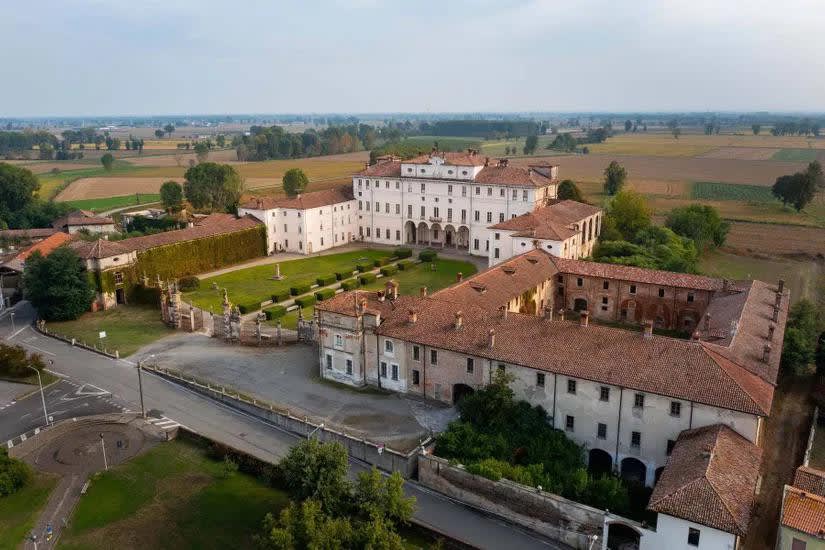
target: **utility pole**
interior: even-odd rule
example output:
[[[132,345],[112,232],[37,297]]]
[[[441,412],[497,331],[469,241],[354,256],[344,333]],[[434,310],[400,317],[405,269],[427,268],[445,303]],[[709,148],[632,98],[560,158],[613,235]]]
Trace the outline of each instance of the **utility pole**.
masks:
[[[142,361],[138,361],[137,367],[139,386],[140,403],[141,409],[141,414],[143,418],[146,418],[146,413],[144,403],[144,399],[142,385],[142,377],[141,373],[142,369]]]
[[[15,312],[13,311],[11,312],[10,313],[10,319],[12,327],[12,335],[14,335],[16,328],[14,319],[15,317]]]
[[[43,388],[42,381],[40,373],[38,369],[30,365],[25,365],[36,372],[40,389],[42,405],[44,414],[45,424],[47,427],[49,424],[49,417],[47,411]]]
[[[103,433],[98,434],[100,437],[103,455],[104,465],[104,469],[108,471],[108,465],[106,455],[104,437]]]

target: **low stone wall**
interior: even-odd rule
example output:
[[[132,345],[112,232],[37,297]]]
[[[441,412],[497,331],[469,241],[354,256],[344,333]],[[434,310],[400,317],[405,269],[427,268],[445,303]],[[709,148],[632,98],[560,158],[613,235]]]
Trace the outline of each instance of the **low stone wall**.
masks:
[[[33,327],[44,335],[52,337],[65,342],[73,346],[78,347],[115,359],[119,359],[119,350],[109,350],[104,347],[98,347],[95,343],[91,346],[74,338],[59,334],[48,329],[45,322],[41,321],[34,324]]]
[[[349,455],[388,472],[399,471],[406,479],[416,475],[418,460],[418,448],[406,453],[389,448],[383,445],[336,430],[308,418],[295,416],[287,409],[246,396],[224,386],[216,385],[191,377],[187,377],[174,371],[145,365],[146,370],[185,386],[194,391],[246,413],[253,415],[299,436],[305,437],[312,433],[319,441],[335,441],[347,448]]]
[[[602,535],[606,512],[551,494],[506,480],[494,481],[472,474],[461,468],[452,466],[444,459],[428,455],[419,455],[418,478],[420,484],[477,508],[501,517],[515,524],[523,526],[554,540],[558,541],[580,550],[590,550],[594,537]],[[601,547],[596,543],[593,548]]]

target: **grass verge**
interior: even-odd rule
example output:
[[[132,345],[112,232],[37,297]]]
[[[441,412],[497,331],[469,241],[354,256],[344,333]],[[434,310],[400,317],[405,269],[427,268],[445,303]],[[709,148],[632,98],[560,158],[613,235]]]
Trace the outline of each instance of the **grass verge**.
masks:
[[[31,482],[25,487],[12,495],[0,498],[0,550],[10,550],[18,548],[23,539],[30,533],[40,512],[45,505],[51,492],[58,481],[58,477],[42,473],[35,473]]]
[[[142,205],[160,202],[160,194],[144,194],[136,193],[134,194],[102,198],[67,201],[66,203],[76,208],[98,212],[125,207]]]

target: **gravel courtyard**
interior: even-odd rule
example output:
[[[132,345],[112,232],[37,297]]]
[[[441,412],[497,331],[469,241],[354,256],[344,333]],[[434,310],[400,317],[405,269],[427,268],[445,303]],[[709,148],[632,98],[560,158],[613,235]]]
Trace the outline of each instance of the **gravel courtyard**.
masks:
[[[360,390],[321,380],[318,375],[318,361],[317,350],[314,346],[299,344],[277,348],[270,347],[262,348],[228,345],[219,340],[196,334],[176,334],[141,348],[130,360],[143,360],[164,368],[170,368],[219,384],[230,386],[252,396],[288,407],[294,415],[307,415],[328,425],[401,450],[411,448],[429,433],[443,430],[449,422],[457,416],[455,409],[417,398],[382,392],[371,388]]]

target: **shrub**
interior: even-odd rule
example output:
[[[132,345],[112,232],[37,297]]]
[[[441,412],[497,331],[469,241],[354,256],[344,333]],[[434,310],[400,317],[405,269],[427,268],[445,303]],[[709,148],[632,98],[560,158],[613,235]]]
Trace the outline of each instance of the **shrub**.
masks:
[[[362,285],[365,285],[375,281],[377,278],[376,274],[372,273],[363,273],[358,279]]]
[[[257,311],[261,309],[261,303],[257,301],[253,302],[249,302],[236,304],[241,314],[251,313],[252,312]]]
[[[323,289],[314,293],[314,295],[317,301],[322,301],[332,297],[336,294],[334,289]]]
[[[385,266],[380,269],[380,273],[384,276],[388,276],[393,274],[397,272],[398,271],[398,267],[394,265],[388,265],[386,266]]]
[[[31,469],[25,462],[12,458],[8,456],[7,448],[0,448],[0,497],[4,497],[15,493],[29,482],[31,478]]]
[[[394,250],[393,256],[399,259],[410,258],[413,253],[412,249],[404,247],[399,247]]]
[[[271,298],[273,302],[274,303],[279,303],[289,299],[290,295],[291,295],[289,291],[282,291],[284,292],[277,293],[272,295]]]
[[[419,259],[424,262],[430,262],[436,259],[437,255],[436,251],[428,249],[420,252],[419,255]]]
[[[295,302],[299,307],[303,308],[307,307],[316,303],[316,297],[312,295],[306,296],[296,299]]]
[[[276,319],[283,317],[286,313],[286,308],[283,306],[275,306],[264,310],[264,312],[267,320],[271,320]]]
[[[346,291],[352,290],[358,288],[360,285],[359,280],[356,278],[346,280],[341,283],[341,288]]]
[[[412,260],[401,260],[395,265],[401,270],[406,270],[414,266],[415,262]]]
[[[363,273],[371,270],[374,266],[371,264],[368,264],[360,263],[356,265],[356,270],[359,272]]]
[[[179,279],[178,284],[179,289],[184,292],[194,291],[200,288],[200,281],[198,277],[194,276],[187,276]]]
[[[347,279],[352,276],[353,272],[351,269],[350,271],[346,271],[338,272],[335,273],[337,280],[341,281]]]
[[[238,304],[238,309],[241,314],[245,314],[249,312],[249,311],[246,305],[242,304]]]
[[[332,284],[338,280],[336,275],[331,275],[329,276],[323,277],[319,277],[316,279],[316,283],[320,286],[327,286],[331,284]]]
[[[141,285],[134,285],[129,291],[129,299],[130,303],[135,304],[151,305],[156,307],[160,299],[160,290],[155,287],[145,287]]]
[[[290,287],[290,294],[293,296],[297,296],[308,293],[311,289],[311,285],[302,285]]]
[[[381,267],[387,265],[392,260],[389,258],[379,258],[381,259],[376,259],[373,263],[374,267]]]

